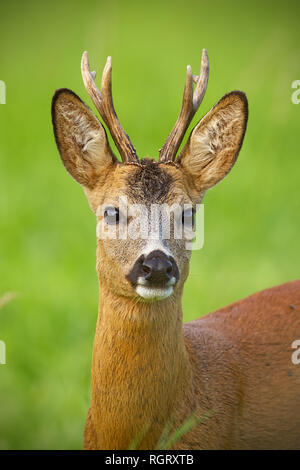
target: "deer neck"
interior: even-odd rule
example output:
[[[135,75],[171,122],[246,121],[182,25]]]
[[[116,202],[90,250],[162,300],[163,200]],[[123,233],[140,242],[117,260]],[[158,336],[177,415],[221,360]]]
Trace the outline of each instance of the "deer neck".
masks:
[[[92,371],[92,403],[91,407],[98,445],[102,448],[125,449],[132,445],[142,448],[153,448],[167,424],[171,422],[177,403],[189,388],[190,370],[182,333],[182,320],[181,293],[174,294],[165,300],[154,302],[144,302],[116,295],[100,280],[100,302],[94,347]]]

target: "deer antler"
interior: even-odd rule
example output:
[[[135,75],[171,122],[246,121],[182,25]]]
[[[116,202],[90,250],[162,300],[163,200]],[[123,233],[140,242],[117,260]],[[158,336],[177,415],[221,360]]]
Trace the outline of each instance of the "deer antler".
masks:
[[[199,107],[204,97],[207,87],[209,72],[209,62],[206,49],[203,49],[202,54],[201,67],[199,76],[193,75],[191,66],[187,66],[186,80],[181,110],[178,118],[162,149],[159,151],[159,162],[163,162],[174,161],[179,147],[187,129],[192,119]],[[193,90],[193,81],[197,84],[194,93]]]
[[[101,93],[95,83],[96,72],[91,72],[89,66],[88,53],[85,51],[82,56],[81,67],[82,76],[85,87],[88,93],[92,99],[100,115],[107,126],[115,143],[115,144],[119,151],[123,162],[127,163],[130,162],[138,163],[138,158],[135,150],[128,136],[125,132],[120,123],[114,109],[112,96],[111,81],[112,62],[111,57],[108,57],[102,76],[101,89]]]

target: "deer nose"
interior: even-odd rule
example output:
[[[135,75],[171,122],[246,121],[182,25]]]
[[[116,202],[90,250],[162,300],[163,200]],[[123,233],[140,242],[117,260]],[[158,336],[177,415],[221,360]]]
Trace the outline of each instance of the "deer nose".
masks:
[[[171,279],[173,275],[173,263],[166,254],[159,250],[155,250],[147,255],[147,256],[142,263],[142,270],[144,279],[145,279],[155,286],[155,284],[159,285],[167,283]]]

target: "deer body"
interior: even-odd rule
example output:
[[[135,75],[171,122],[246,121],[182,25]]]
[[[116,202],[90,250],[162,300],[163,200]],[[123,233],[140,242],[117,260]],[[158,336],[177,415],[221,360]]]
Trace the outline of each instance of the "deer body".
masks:
[[[151,303],[140,306],[117,297],[111,297],[108,291],[102,288],[105,300],[101,301],[95,339],[92,372],[92,400],[85,431],[85,447],[93,449],[128,449],[133,442],[139,442],[140,448],[149,449],[155,448],[163,431],[172,419],[174,429],[196,412],[200,418],[207,413],[212,415],[186,434],[176,445],[181,449],[300,449],[299,429],[300,425],[300,367],[291,363],[291,345],[295,337],[300,337],[299,313],[300,305],[300,280],[260,292],[200,319],[182,325],[182,312],[179,297],[175,317],[173,302],[169,299],[164,300],[158,316],[156,308]],[[136,309],[137,321],[132,324],[131,317]],[[144,429],[146,437],[142,439]]]
[[[92,397],[85,430],[84,445],[86,449],[160,449],[175,430],[192,417],[195,424],[175,441],[169,441],[174,449],[300,448],[300,367],[291,362],[293,340],[300,338],[300,281],[295,281],[258,293],[198,320],[183,325],[181,301],[184,283],[188,275],[190,250],[186,248],[194,221],[194,209],[204,196],[205,192],[221,180],[232,168],[242,144],[248,116],[246,96],[241,92],[232,92],[224,96],[196,126],[176,161],[175,157],[182,138],[205,93],[208,77],[208,57],[204,50],[200,75],[195,77],[188,66],[182,107],[178,120],[161,151],[158,163],[149,159],[139,160],[129,139],[121,127],[113,107],[111,92],[111,58],[104,69],[100,93],[94,82],[95,74],[90,72],[86,52],[82,61],[82,72],[85,85],[110,131],[124,163],[119,163],[110,149],[104,129],[93,114],[72,91],[64,89],[56,91],[52,107],[54,132],[58,148],[65,167],[83,187],[89,203],[97,218],[97,269],[101,293],[92,364]],[[136,227],[136,205],[147,209],[140,225],[149,228],[148,237],[142,237]],[[158,219],[153,220],[147,211],[154,206],[164,207]],[[168,219],[164,208],[176,204],[180,209]],[[134,210],[124,211],[119,196],[126,199]],[[175,237],[176,228],[183,223],[183,238]],[[164,229],[169,221],[172,229],[166,238]],[[112,229],[117,236],[108,238],[103,235]],[[124,227],[129,229],[124,238]],[[193,93],[193,80],[197,86]],[[130,230],[136,235],[131,239]]]

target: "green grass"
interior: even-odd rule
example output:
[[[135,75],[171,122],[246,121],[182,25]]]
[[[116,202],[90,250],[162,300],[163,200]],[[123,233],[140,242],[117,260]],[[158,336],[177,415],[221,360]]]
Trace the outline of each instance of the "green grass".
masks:
[[[213,409],[199,416],[193,415],[189,417],[183,422],[181,426],[174,431],[172,431],[172,424],[170,423],[167,424],[155,448],[158,450],[168,450],[173,448],[175,444],[178,444],[182,438],[197,426],[213,416]]]
[[[91,105],[81,81],[80,60],[82,51],[88,49],[92,66],[100,72],[108,54],[113,56],[113,89],[117,111],[124,127],[132,139],[140,156],[156,156],[175,120],[180,106],[186,65],[190,63],[197,74],[203,46],[207,48],[212,66],[207,95],[193,124],[225,93],[236,88],[247,92],[250,108],[249,125],[241,154],[231,174],[205,197],[205,244],[202,250],[194,253],[183,300],[185,320],[193,319],[258,290],[299,277],[299,139],[300,107],[291,103],[291,81],[300,79],[299,26],[300,2],[250,2],[158,1],[116,1],[2,2],[0,37],[1,52],[0,79],[5,81],[7,89],[6,105],[0,105],[0,296],[11,290],[19,295],[0,310],[0,339],[6,342],[7,365],[0,365],[0,448],[81,448],[83,428],[89,401],[91,352],[97,312],[98,291],[95,269],[95,220],[80,188],[64,170],[55,147],[50,120],[50,102],[54,90],[61,87],[70,87]]]

